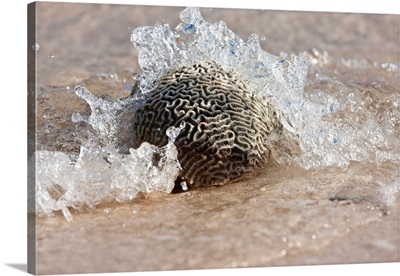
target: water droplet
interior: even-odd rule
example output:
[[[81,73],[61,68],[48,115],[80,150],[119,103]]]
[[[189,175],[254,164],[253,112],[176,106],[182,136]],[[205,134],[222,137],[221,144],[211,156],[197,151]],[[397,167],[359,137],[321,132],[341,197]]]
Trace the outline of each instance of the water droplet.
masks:
[[[187,191],[188,190],[187,183],[184,181],[183,180],[180,184],[180,185],[182,189],[182,190]]]
[[[55,55],[53,54],[49,56],[47,57],[49,58],[55,58]]]
[[[280,252],[282,256],[285,256],[287,253],[287,251],[285,250],[283,250]]]
[[[282,242],[287,242],[287,237],[283,237],[281,238]]]
[[[318,239],[317,238],[317,235],[313,234],[311,238],[314,240]]]
[[[319,56],[320,55],[320,51],[318,49],[314,48],[311,50],[312,52],[315,56]]]
[[[262,38],[261,36],[261,41],[265,41],[266,39],[267,38],[263,36]]]
[[[38,43],[34,43],[36,44],[32,45],[32,49],[36,51],[40,48],[40,45]]]

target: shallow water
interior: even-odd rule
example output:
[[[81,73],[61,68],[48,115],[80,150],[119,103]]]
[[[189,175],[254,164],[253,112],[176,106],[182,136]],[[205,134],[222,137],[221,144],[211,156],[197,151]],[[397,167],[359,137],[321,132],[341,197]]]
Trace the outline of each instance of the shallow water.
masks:
[[[366,128],[365,137],[357,136],[357,144],[348,143],[351,160],[363,161],[346,161],[342,167],[325,165],[328,150],[322,147],[320,160],[313,154],[293,165],[293,159],[279,160],[247,180],[219,187],[203,188],[175,194],[145,194],[129,203],[104,202],[94,208],[84,208],[79,211],[71,210],[74,220],[68,224],[59,212],[50,217],[39,217],[37,221],[37,268],[40,273],[65,273],[210,268],[331,263],[382,262],[399,261],[398,212],[398,193],[400,182],[399,159],[399,110],[400,98],[398,86],[399,62],[398,16],[322,13],[285,12],[218,9],[201,9],[203,16],[209,22],[224,21],[231,30],[244,39],[254,32],[259,36],[262,48],[272,54],[281,55],[304,53],[310,63],[303,97],[322,106],[332,99],[346,107],[343,112],[337,110],[323,114],[323,119],[332,122],[334,127],[347,127],[347,133],[358,135]],[[165,20],[174,28],[179,22],[180,8],[169,8],[99,5],[82,5],[76,10],[74,4],[38,3],[37,61],[38,65],[37,118],[37,150],[77,153],[87,134],[88,124],[71,122],[71,116],[77,112],[88,116],[91,110],[74,92],[75,86],[81,84],[97,96],[105,95],[115,99],[128,96],[133,83],[132,74],[138,72],[137,53],[129,39],[132,29]],[[342,152],[332,152],[334,158],[341,156]]]

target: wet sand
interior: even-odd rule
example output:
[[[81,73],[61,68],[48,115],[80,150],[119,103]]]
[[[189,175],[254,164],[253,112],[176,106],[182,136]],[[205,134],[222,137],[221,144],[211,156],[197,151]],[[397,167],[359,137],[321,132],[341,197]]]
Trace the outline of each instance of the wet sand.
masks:
[[[293,167],[272,166],[253,179],[219,187],[203,188],[175,194],[146,194],[131,203],[119,204],[104,204],[95,209],[78,212],[73,212],[74,220],[68,224],[61,214],[37,219],[37,270],[42,274],[113,272],[243,267],[360,263],[395,262],[399,260],[399,212],[398,204],[390,207],[380,205],[381,198],[376,193],[379,185],[374,180],[379,179],[378,172],[365,165],[353,164],[347,172],[332,168],[319,171],[307,171]]]
[[[44,274],[111,272],[238,267],[386,262],[399,262],[399,193],[384,193],[382,183],[395,185],[399,178],[398,164],[392,163],[373,164],[353,162],[346,170],[334,167],[306,170],[297,167],[271,164],[260,173],[246,180],[219,187],[202,188],[174,194],[144,194],[129,203],[105,203],[94,209],[72,211],[73,221],[68,223],[60,212],[51,217],[37,217],[36,224],[37,273]],[[124,82],[132,81],[131,74],[138,70],[136,51],[129,40],[130,31],[139,26],[150,25],[164,19],[172,26],[178,25],[180,8],[98,6],[83,5],[75,11],[74,4],[39,4],[38,21],[38,85],[37,103],[38,149],[67,151],[78,151],[79,145],[76,135],[84,130],[84,124],[72,124],[70,119],[73,112],[89,112],[88,107],[72,92],[76,84],[83,84],[96,95],[107,94],[116,98],[129,94],[122,89]],[[367,58],[373,61],[398,63],[398,17],[394,16],[286,13],[232,10],[218,11],[205,9],[203,14],[208,22],[223,20],[235,32],[245,39],[253,32],[268,39],[262,42],[264,49],[274,54],[280,51],[293,52],[304,51],[316,47],[327,50],[333,58]],[[341,81],[364,86],[373,79],[388,93],[398,89],[397,75],[386,73],[364,75],[350,69],[338,77]],[[313,83],[305,86],[310,90],[317,86]],[[333,71],[341,68],[325,68]],[[396,24],[394,29],[386,27]]]

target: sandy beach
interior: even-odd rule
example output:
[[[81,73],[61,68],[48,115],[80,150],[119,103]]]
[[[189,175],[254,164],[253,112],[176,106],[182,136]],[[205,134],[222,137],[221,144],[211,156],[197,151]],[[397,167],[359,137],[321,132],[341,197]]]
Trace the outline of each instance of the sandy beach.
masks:
[[[75,221],[68,223],[61,214],[37,219],[37,272],[45,274],[143,271],[152,270],[173,270],[300,265],[394,262],[398,261],[398,207],[389,208],[378,205],[374,190],[378,187],[367,180],[376,178],[367,166],[353,165],[350,170],[351,176],[336,169],[327,169],[315,173],[294,168],[271,167],[263,174],[254,179],[220,187],[205,188],[177,194],[149,194],[131,203],[103,205],[95,209],[72,213]]]
[[[36,269],[39,274],[87,273],[222,268],[393,262],[399,262],[399,188],[400,172],[398,163],[387,161],[382,163],[352,162],[345,170],[332,166],[307,170],[295,165],[285,166],[271,163],[258,173],[244,180],[223,186],[192,189],[186,192],[142,194],[128,203],[103,202],[95,208],[72,209],[73,221],[67,222],[60,211],[53,215],[32,217],[36,222]],[[135,27],[151,25],[163,20],[175,27],[179,22],[179,13],[184,8],[102,5],[77,4],[37,3],[37,40],[40,48],[37,52],[37,144],[36,149],[66,152],[79,152],[79,133],[85,132],[85,123],[71,123],[71,115],[76,112],[89,113],[88,106],[73,93],[74,87],[81,83],[96,95],[107,95],[116,99],[129,95],[123,84],[132,81],[132,74],[138,71],[137,52],[129,40],[130,34]],[[208,22],[223,21],[236,33],[244,39],[254,32],[260,37],[262,48],[273,54],[307,52],[318,53],[328,52],[332,62],[322,66],[318,63],[311,65],[305,91],[310,94],[319,89],[336,89],[332,81],[370,93],[374,100],[398,97],[398,68],[390,72],[380,65],[387,63],[399,65],[399,33],[398,16],[327,13],[266,11],[223,9],[202,9],[203,15]],[[323,73],[330,81],[319,78]]]

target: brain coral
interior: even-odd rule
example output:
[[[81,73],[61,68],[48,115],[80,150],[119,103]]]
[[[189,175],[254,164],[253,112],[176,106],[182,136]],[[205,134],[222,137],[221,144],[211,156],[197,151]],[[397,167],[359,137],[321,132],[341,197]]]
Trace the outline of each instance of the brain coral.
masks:
[[[225,72],[220,66],[213,62],[204,62],[172,71],[161,77],[157,87],[147,95],[146,103],[138,110],[133,119],[133,142],[136,149],[143,141],[159,146],[163,146],[167,144],[166,130],[171,126],[177,127],[184,121],[186,125],[174,142],[178,149],[178,158],[182,167],[180,177],[192,186],[221,185],[237,179],[266,163],[269,154],[268,143],[268,136],[274,131],[280,131],[282,127],[277,110],[264,98],[255,96],[238,74],[234,72]]]

